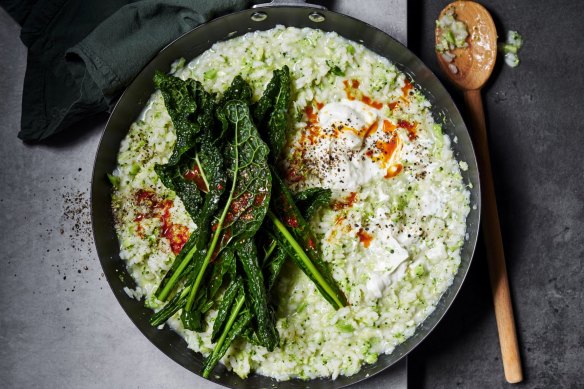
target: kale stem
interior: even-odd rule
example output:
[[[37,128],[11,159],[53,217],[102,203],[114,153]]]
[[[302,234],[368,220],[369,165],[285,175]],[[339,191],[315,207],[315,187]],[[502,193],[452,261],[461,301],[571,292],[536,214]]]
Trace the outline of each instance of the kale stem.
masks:
[[[271,243],[267,250],[265,252],[264,261],[263,259],[263,264],[265,264],[268,259],[271,255],[275,249],[277,245],[277,242],[274,238]]]
[[[299,244],[281,221],[268,209],[268,215],[275,226],[290,245],[319,284],[326,292],[336,304],[335,310],[336,309],[342,308],[344,305],[338,298],[334,292],[307,255],[304,250]]]
[[[206,190],[205,194],[206,193],[209,191],[210,187],[206,176],[202,166],[199,159],[198,152],[195,156],[195,160],[197,164],[199,171],[203,180],[205,184]]]
[[[238,137],[238,128],[236,128],[234,138],[234,165],[233,172],[234,172],[232,184],[227,202],[220,217],[212,240],[200,270],[195,280],[189,295],[186,306],[187,311],[191,310],[197,292],[204,274],[217,245],[220,236],[222,232],[222,226],[230,207],[234,194],[237,182],[237,176],[239,168]]]
[[[179,295],[178,295],[166,305],[159,311],[152,316],[151,321],[151,326],[157,326],[165,322],[173,315],[179,310],[184,303],[184,299],[187,295],[190,289],[190,286],[183,289]]]
[[[213,359],[222,347],[228,334],[244,304],[245,300],[245,294],[241,293],[235,303],[234,308],[230,315],[230,316],[225,326],[221,336],[217,342],[213,350],[212,355],[208,356]],[[206,379],[211,371],[204,371],[202,376]]]
[[[161,292],[157,298],[161,301],[165,301],[167,297],[171,291],[187,265],[189,263],[197,248],[196,244],[188,253],[183,260]]]

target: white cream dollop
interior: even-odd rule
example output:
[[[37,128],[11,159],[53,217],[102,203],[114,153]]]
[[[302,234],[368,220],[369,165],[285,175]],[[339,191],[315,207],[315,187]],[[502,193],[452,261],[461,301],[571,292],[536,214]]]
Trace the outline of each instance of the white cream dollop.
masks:
[[[323,187],[338,190],[354,191],[371,180],[383,177],[385,171],[369,158],[363,157],[368,145],[364,136],[367,129],[379,120],[378,111],[362,102],[344,99],[344,100],[327,104],[321,108],[318,114],[318,125],[321,130],[321,135],[306,151],[306,157],[314,163],[315,169],[321,178]]]
[[[331,127],[332,125],[339,124],[356,129],[360,129],[372,125],[376,120],[378,116],[376,110],[369,106],[359,101],[344,99],[339,102],[328,103],[319,111],[318,118],[321,127]]]
[[[394,280],[393,274],[400,265],[410,257],[407,250],[402,247],[393,236],[381,237],[373,239],[368,249],[368,255],[377,258],[376,266],[369,275],[369,279],[366,286],[369,297],[377,299],[382,297],[383,292]]]

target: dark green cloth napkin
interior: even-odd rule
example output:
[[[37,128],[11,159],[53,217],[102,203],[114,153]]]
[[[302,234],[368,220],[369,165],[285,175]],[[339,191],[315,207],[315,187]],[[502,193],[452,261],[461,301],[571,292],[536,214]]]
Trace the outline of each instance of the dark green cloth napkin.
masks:
[[[89,116],[111,109],[123,90],[160,49],[183,33],[219,15],[243,9],[248,5],[248,0],[223,0],[219,1],[187,0],[0,0],[0,5],[22,26],[21,39],[28,48],[27,68],[24,82],[20,138],[26,141],[42,140]]]

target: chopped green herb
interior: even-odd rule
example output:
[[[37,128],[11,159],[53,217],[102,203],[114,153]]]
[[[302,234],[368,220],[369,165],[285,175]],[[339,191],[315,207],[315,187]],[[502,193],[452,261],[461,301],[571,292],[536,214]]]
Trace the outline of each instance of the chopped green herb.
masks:
[[[211,80],[216,78],[217,74],[217,69],[211,69],[205,72],[204,73],[204,78],[208,80]]]
[[[120,185],[120,178],[109,173],[107,173],[107,177],[110,182],[115,189],[119,189]]]

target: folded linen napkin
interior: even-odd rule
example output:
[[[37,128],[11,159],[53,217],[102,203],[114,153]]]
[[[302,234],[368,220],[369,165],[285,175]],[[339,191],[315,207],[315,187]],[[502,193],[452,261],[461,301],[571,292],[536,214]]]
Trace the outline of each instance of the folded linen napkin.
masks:
[[[224,0],[218,1],[190,0],[0,0],[0,5],[22,26],[21,39],[28,48],[27,68],[24,82],[20,138],[26,141],[36,141],[41,140],[69,127],[83,118],[111,109],[119,96],[137,74],[163,47],[183,33],[219,15],[243,9],[247,6],[248,0]]]

